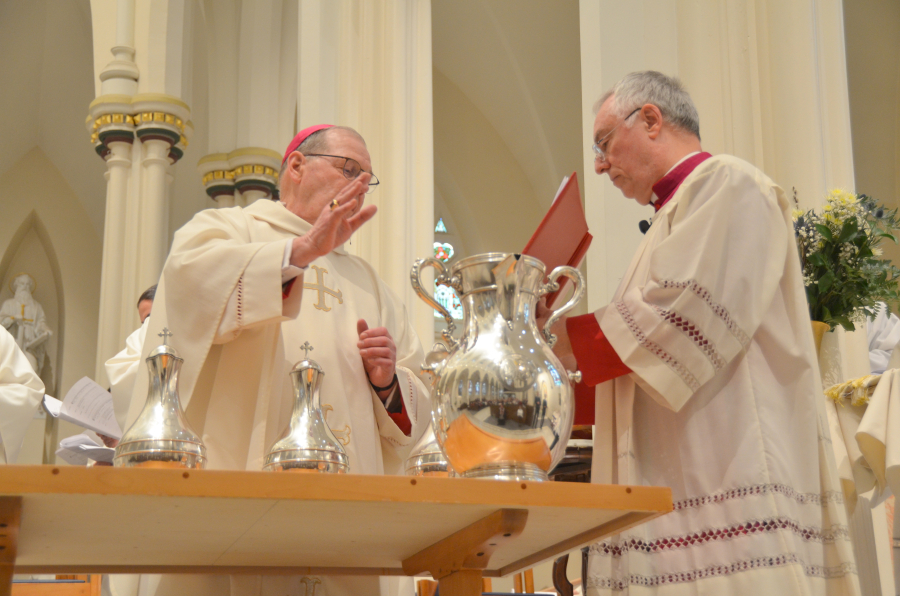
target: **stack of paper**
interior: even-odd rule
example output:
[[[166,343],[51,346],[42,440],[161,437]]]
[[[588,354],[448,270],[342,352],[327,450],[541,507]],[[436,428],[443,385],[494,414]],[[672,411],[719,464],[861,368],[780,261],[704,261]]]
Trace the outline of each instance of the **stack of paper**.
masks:
[[[100,462],[105,462],[112,463],[115,452],[115,449],[106,447],[96,442],[88,434],[78,434],[61,440],[59,448],[56,452],[58,456],[69,464],[82,466],[87,464],[88,459],[94,460]]]
[[[44,405],[50,416],[63,419],[82,427],[115,439],[121,438],[122,432],[116,420],[114,411],[112,398],[109,392],[88,377],[84,377],[73,385],[62,401],[48,395],[44,396]]]
[[[91,431],[115,439],[121,439],[122,432],[116,420],[111,395],[102,387],[88,377],[84,377],[73,385],[62,401],[48,395],[44,396],[44,406],[48,413],[55,418],[66,420]],[[62,440],[56,454],[65,461],[73,465],[85,465],[89,459],[101,462],[112,462],[115,450],[104,446],[93,438],[92,434],[79,434]]]

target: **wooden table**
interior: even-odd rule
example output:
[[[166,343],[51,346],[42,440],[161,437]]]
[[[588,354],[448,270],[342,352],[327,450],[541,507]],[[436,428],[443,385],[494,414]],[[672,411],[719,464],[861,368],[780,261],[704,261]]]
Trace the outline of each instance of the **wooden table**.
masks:
[[[14,567],[16,573],[140,573],[419,575],[429,573],[440,582],[442,596],[480,595],[482,578],[508,575],[658,516],[673,509],[669,488],[563,483],[506,482],[470,479],[216,471],[156,470],[54,466],[4,466],[0,468],[0,596],[7,595]]]

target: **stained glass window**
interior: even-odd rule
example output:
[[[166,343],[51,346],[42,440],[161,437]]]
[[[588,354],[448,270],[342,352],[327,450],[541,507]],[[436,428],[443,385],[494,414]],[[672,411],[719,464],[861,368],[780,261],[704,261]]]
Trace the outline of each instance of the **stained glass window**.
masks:
[[[453,318],[461,321],[463,317],[463,312],[460,300],[455,291],[451,288],[435,283],[434,294],[435,298],[442,306],[448,310]],[[444,264],[451,260],[455,252],[453,246],[447,243],[434,242],[434,256]],[[442,315],[435,309],[434,314],[436,318],[444,319]],[[442,220],[439,220],[439,224],[442,224]]]
[[[447,227],[446,226],[442,218],[439,218],[434,231],[437,233],[448,233]]]

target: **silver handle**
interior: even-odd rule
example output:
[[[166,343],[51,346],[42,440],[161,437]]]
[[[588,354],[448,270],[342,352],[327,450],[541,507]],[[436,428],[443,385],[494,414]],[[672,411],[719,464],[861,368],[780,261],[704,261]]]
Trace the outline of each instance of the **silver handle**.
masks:
[[[561,275],[570,278],[574,283],[574,292],[571,298],[560,308],[554,311],[547,320],[542,330],[542,333],[546,341],[551,348],[556,344],[557,337],[550,332],[550,328],[567,312],[571,310],[584,297],[584,276],[576,269],[569,266],[561,266],[554,269],[550,274],[548,283],[543,286],[540,292],[541,296],[560,290],[557,280]]]
[[[416,260],[410,271],[410,278],[411,284],[417,296],[441,314],[447,323],[447,328],[442,331],[442,337],[447,344],[451,349],[457,346],[457,341],[451,336],[456,328],[454,321],[448,310],[435,299],[432,294],[423,288],[420,278],[421,268],[429,266],[435,268],[438,273],[436,279],[437,283],[444,285],[451,285],[449,273],[443,263],[434,257]]]

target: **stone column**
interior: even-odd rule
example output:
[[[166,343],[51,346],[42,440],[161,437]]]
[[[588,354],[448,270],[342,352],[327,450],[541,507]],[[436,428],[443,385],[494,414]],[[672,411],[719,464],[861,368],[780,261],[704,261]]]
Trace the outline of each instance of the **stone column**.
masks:
[[[276,190],[278,175],[281,163],[281,155],[274,150],[258,147],[244,147],[229,153],[229,162],[233,167],[233,176],[235,189],[243,196],[246,206],[263,197],[272,197]]]
[[[365,137],[380,187],[366,199],[380,207],[377,216],[356,234],[347,249],[366,258],[406,305],[419,337],[428,345],[434,333],[432,310],[414,295],[409,282],[409,270],[414,260],[433,254],[434,200],[431,49],[431,5],[427,2],[409,2],[401,0],[305,0],[300,5],[299,28],[303,33],[299,41],[298,128],[324,122],[354,127]]]
[[[185,122],[189,114],[188,106],[176,98],[159,94],[139,94],[132,99],[135,112],[136,136],[141,140],[144,151],[142,162],[143,184],[139,205],[138,244],[135,287],[136,292],[157,283],[167,254],[169,241],[167,187],[170,165],[179,159],[187,142],[185,135]]]
[[[233,171],[228,161],[228,153],[214,153],[199,159],[198,168],[206,192],[210,198],[217,202],[217,206],[221,208],[231,207],[235,206],[235,192]]]
[[[120,321],[123,310],[122,291],[126,266],[123,260],[123,247],[126,243],[127,232],[125,225],[134,136],[134,122],[132,117],[131,98],[136,91],[139,72],[134,60],[134,0],[116,0],[115,45],[111,50],[113,58],[97,76],[100,81],[97,98],[90,104],[87,122],[95,152],[107,162],[107,186],[102,270],[101,274],[100,313],[98,330],[96,379],[103,384],[106,379],[103,361],[118,350],[124,336]]]

